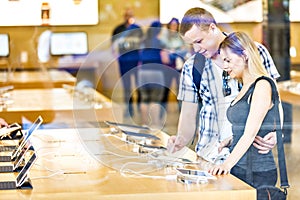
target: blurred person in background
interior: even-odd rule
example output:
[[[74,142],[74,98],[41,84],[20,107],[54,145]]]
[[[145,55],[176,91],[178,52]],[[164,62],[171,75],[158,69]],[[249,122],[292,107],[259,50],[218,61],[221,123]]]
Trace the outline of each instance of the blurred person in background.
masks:
[[[131,8],[126,8],[124,15],[124,22],[119,25],[113,30],[112,37],[112,52],[115,57],[118,58],[119,69],[124,91],[124,102],[126,106],[125,117],[134,115],[133,102],[133,97],[132,99],[133,91],[133,87],[137,80],[137,66],[140,61],[140,44],[143,37],[143,32],[140,26],[136,24],[133,11]],[[133,75],[135,83],[130,80]],[[139,102],[139,94],[137,94],[138,100]]]
[[[170,60],[168,64],[167,64],[170,68],[170,69],[165,76],[165,89],[162,101],[162,105],[164,109],[161,110],[163,111],[167,111],[167,106],[169,94],[171,90],[172,81],[175,80],[176,88],[175,94],[177,95],[180,75],[183,64],[183,63],[190,48],[189,47],[184,41],[178,32],[180,23],[178,19],[176,18],[172,18],[167,24],[165,29],[163,29],[160,37],[165,47],[165,48],[169,54]],[[178,107],[180,111],[180,103]],[[162,111],[161,116],[163,113]]]
[[[140,105],[141,113],[142,124],[149,126],[153,128],[160,128],[162,124],[160,117],[161,102],[163,97],[164,91],[165,79],[165,75],[164,71],[166,67],[165,67],[164,63],[169,63],[169,54],[165,51],[165,47],[159,37],[162,29],[162,24],[158,21],[153,21],[149,27],[146,33],[141,54],[142,65],[138,68],[138,90],[140,91],[141,103]]]

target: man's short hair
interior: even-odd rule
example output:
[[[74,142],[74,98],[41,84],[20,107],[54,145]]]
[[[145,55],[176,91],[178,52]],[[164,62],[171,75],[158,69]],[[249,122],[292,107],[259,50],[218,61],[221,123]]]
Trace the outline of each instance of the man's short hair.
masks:
[[[193,25],[197,25],[197,26],[201,27],[202,30],[207,30],[207,29],[211,23],[217,24],[212,14],[203,8],[197,7],[189,9],[186,13],[185,13],[180,25],[179,31],[181,35],[185,35],[185,33],[191,29]]]

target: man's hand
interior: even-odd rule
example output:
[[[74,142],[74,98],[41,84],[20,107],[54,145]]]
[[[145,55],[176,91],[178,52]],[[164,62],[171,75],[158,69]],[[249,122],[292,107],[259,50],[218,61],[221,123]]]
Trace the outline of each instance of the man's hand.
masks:
[[[232,143],[233,137],[231,136],[223,140],[220,144],[218,148],[218,152],[220,153],[224,147],[229,147]]]
[[[264,136],[263,138],[259,136],[256,136],[253,143],[254,147],[256,147],[257,148],[259,153],[264,154],[268,153],[277,143],[277,141],[276,132],[271,132]]]
[[[182,149],[186,144],[186,139],[181,136],[171,136],[168,141],[167,148],[170,153],[174,153]]]

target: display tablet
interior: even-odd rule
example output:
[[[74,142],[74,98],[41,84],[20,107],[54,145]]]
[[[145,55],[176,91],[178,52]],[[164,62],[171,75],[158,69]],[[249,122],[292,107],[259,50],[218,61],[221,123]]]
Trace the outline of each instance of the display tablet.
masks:
[[[10,41],[9,36],[7,33],[0,33],[0,57],[8,57],[10,53],[10,43],[9,45]]]
[[[88,54],[88,40],[87,33],[85,32],[53,32],[50,37],[50,54],[53,56],[75,55],[84,55]]]
[[[217,178],[206,171],[202,170],[197,170],[181,168],[177,168],[176,170],[177,174],[177,180],[182,182],[185,183],[207,183],[208,181],[208,179],[215,179]]]

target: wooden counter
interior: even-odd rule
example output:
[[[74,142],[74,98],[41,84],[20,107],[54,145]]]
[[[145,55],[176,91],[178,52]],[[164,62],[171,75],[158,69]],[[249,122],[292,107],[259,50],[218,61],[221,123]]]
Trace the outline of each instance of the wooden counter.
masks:
[[[290,72],[291,80],[282,81],[278,82],[278,87],[282,101],[295,105],[300,105],[300,72],[295,70],[291,70]]]
[[[280,94],[281,100],[285,102],[290,103],[294,105],[300,105],[300,82],[299,82],[292,80],[288,80],[290,81],[283,81],[278,83],[278,87]]]
[[[0,191],[0,195],[2,199],[105,199],[117,200],[122,199],[141,200],[166,199],[170,200],[183,199],[199,199],[245,200],[256,199],[256,190],[231,175],[226,175],[220,176],[215,180],[211,180],[205,184],[183,184],[175,180],[155,179],[143,177],[127,177],[121,174],[121,169],[125,169],[130,166],[127,160],[124,165],[125,154],[131,155],[131,162],[136,169],[142,171],[146,168],[141,161],[147,157],[143,154],[136,154],[122,149],[121,153],[116,150],[103,148],[102,144],[113,146],[115,144],[98,128],[92,128],[88,129],[43,129],[36,132],[31,140],[38,156],[38,160],[31,170],[29,176],[33,186],[33,190],[8,190]],[[150,175],[162,176],[174,174],[171,168],[158,168],[143,174]],[[121,163],[121,168],[115,167],[109,164],[112,160],[98,160],[98,155],[109,155],[115,162]],[[97,155],[92,153],[93,149],[98,149]],[[123,142],[122,147],[131,146]],[[115,146],[116,149],[122,146]]]
[[[298,82],[300,82],[300,71],[292,70],[291,69],[290,74],[291,80]]]
[[[76,78],[69,73],[63,70],[59,70],[51,69],[52,70],[42,71],[43,70],[35,71],[18,71],[9,73],[1,71],[0,74],[0,87],[6,86],[9,85],[13,85],[15,89],[34,88],[57,88],[62,87],[63,84],[75,85],[76,81]]]
[[[9,93],[9,97],[8,105],[4,107],[0,113],[0,117],[4,118],[9,123],[17,122],[21,124],[23,116],[32,121],[39,115],[43,116],[45,124],[51,122],[58,115],[63,122],[68,121],[89,121],[94,122],[104,120],[121,120],[122,118],[121,110],[119,106],[98,92],[90,88],[88,88],[76,93],[63,88],[54,88],[50,89],[46,88],[47,89],[15,89]]]

